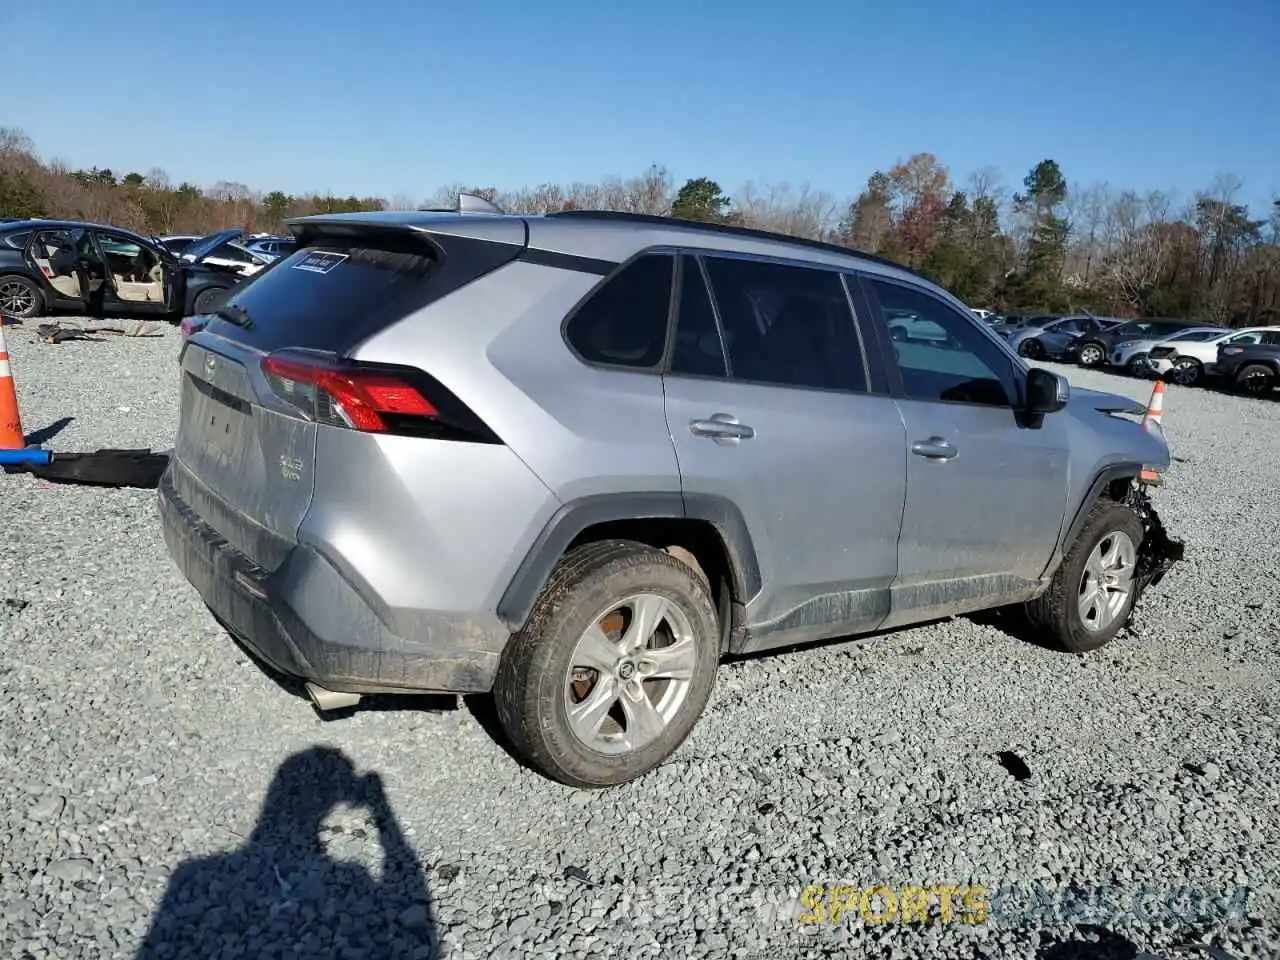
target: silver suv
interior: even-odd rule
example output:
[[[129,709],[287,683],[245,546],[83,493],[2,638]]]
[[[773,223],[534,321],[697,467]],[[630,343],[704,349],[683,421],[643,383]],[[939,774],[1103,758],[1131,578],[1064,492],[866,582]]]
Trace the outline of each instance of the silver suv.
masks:
[[[304,681],[319,710],[354,704],[365,693],[493,692],[501,721],[519,753],[551,777],[591,788],[625,782],[657,766],[684,741],[708,701],[720,658],[1011,605],[1067,650],[1090,651],[1117,635],[1141,593],[1181,555],[1152,510],[1147,491],[1171,461],[1161,430],[1131,399],[1078,390],[1050,371],[1029,367],[957,299],[901,267],[841,248],[755,231],[632,215],[575,211],[539,217],[439,212],[324,215],[291,221],[300,247],[239,287],[214,314],[193,320],[181,353],[181,427],[158,500],[170,553],[226,628],[270,667]],[[889,335],[888,316],[914,318]]]

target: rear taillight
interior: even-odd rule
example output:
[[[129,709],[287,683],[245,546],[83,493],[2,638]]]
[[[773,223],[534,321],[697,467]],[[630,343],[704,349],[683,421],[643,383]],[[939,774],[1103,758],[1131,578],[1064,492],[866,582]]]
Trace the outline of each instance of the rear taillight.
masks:
[[[476,416],[433,379],[416,370],[343,363],[286,352],[269,354],[260,365],[274,393],[309,419],[323,424],[366,432],[489,442],[500,442]]]
[[[182,319],[179,327],[181,335],[184,340],[190,337],[207,325],[209,321],[209,316],[189,316]]]

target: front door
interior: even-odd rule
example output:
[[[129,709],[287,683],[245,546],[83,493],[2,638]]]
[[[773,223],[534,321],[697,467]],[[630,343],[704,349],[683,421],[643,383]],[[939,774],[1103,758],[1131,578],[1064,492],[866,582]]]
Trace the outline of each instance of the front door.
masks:
[[[96,241],[106,268],[105,272],[112,298],[119,309],[150,313],[167,310],[168,294],[165,269],[157,252],[128,236],[106,231],[96,231]]]
[[[901,378],[900,410],[906,427],[907,489],[893,590],[893,611],[886,626],[960,613],[1018,599],[1033,587],[1053,554],[1063,521],[1068,485],[1067,440],[1063,416],[1048,416],[1031,425],[1016,414],[1023,390],[1020,367],[971,318],[924,290],[880,277],[863,277],[869,298],[885,312],[911,311],[934,322],[949,333],[944,343],[890,341]]]
[[[747,603],[748,651],[876,628],[889,612],[889,588],[895,573],[899,524],[905,490],[904,432],[892,398],[871,395],[859,336],[841,275],[834,271],[721,255],[701,257],[681,256],[675,344],[664,384],[668,425],[676,450],[685,497],[720,497],[735,505],[749,529],[763,576],[762,590]]]

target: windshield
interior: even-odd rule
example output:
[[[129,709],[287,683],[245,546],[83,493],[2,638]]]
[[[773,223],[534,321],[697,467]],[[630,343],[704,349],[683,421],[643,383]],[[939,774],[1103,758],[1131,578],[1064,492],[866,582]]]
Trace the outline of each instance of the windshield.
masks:
[[[1218,337],[1222,335],[1222,331],[1216,330],[1201,330],[1197,331],[1191,331],[1167,338],[1171,341],[1206,341]]]

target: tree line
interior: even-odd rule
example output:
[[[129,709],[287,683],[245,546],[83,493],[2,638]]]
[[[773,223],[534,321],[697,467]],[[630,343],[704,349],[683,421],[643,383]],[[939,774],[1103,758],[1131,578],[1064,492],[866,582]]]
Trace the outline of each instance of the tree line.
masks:
[[[1244,184],[1225,174],[1184,202],[1163,190],[1138,191],[1071,182],[1052,158],[1037,163],[1015,190],[1007,187],[993,167],[977,172],[958,185],[936,155],[921,152],[872,175],[851,200],[805,186],[747,183],[730,198],[712,177],[691,178],[678,187],[668,170],[656,165],[635,176],[592,183],[546,184],[512,190],[461,184],[442,187],[427,199],[262,193],[226,180],[204,189],[185,181],[175,186],[161,169],[120,174],[110,169],[72,169],[58,161],[44,162],[22,131],[0,128],[0,216],[64,218],[114,224],[146,234],[207,233],[235,226],[250,231],[281,232],[287,218],[318,213],[389,209],[452,208],[460,192],[478,193],[510,212],[539,213],[576,209],[604,209],[741,225],[832,243],[890,259],[931,278],[969,304],[1006,312],[1089,312],[1114,316],[1167,316],[1238,325],[1280,323],[1280,198],[1261,220],[1237,199]]]

